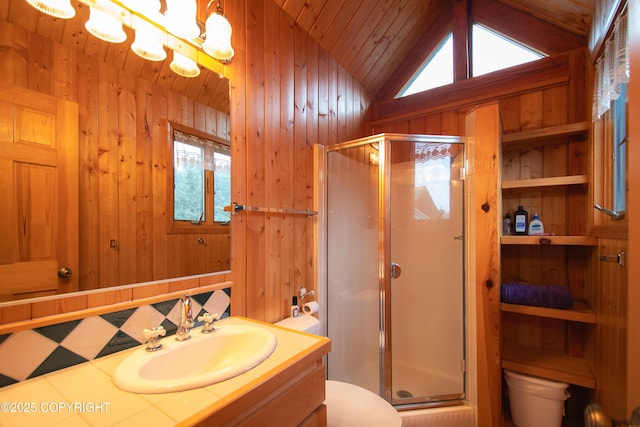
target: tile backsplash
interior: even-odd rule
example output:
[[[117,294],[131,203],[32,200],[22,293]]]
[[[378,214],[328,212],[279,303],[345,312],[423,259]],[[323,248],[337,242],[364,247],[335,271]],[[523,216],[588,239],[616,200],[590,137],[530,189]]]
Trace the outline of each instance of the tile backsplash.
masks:
[[[179,314],[179,298],[170,300],[52,325],[0,335],[0,388],[5,386],[140,345],[145,342],[142,329],[163,325],[169,335],[176,333]],[[219,313],[222,318],[230,316],[230,303],[231,287],[218,290],[205,292],[198,294],[192,294],[194,319],[205,313]]]

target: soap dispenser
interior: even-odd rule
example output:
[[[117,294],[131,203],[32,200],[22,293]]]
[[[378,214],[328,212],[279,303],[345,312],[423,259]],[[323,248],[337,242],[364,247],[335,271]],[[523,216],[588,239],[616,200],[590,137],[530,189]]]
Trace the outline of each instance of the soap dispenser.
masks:
[[[537,213],[535,213],[532,221],[529,223],[528,232],[529,235],[537,235],[544,234],[544,226]]]

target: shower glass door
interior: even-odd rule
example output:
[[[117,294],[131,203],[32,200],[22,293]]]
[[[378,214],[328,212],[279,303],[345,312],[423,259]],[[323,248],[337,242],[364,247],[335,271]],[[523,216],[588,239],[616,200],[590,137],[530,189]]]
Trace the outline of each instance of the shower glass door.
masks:
[[[459,138],[441,137],[429,137],[416,140],[390,140],[385,165],[387,169],[385,190],[389,203],[387,240],[388,258],[394,266],[390,274],[390,315],[387,324],[391,331],[387,350],[391,368],[387,375],[385,395],[394,404],[401,404],[453,400],[464,397],[464,350],[463,187],[461,172],[463,165],[463,146]]]
[[[338,150],[327,152],[327,334],[332,340],[332,349],[328,356],[328,378],[361,386],[380,395],[380,330],[381,326],[380,309],[380,267],[381,263],[379,245],[379,148],[377,140],[370,142],[341,145]]]
[[[332,341],[332,349],[327,358],[328,378],[358,385],[382,396],[395,405],[412,405],[464,398],[464,370],[463,183],[460,177],[464,158],[462,138],[415,135],[383,134],[327,148],[326,163],[326,316],[327,334]]]

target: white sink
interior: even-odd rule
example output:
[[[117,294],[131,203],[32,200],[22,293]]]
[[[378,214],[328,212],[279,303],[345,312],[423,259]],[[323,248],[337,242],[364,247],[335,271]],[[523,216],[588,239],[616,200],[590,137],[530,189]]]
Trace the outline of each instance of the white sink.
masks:
[[[274,334],[265,328],[259,326],[231,324],[227,325],[217,324],[215,331],[209,334],[201,334],[199,328],[191,330],[191,340],[179,342],[172,336],[162,339],[162,349],[150,353],[142,347],[136,350],[119,364],[113,376],[113,381],[116,386],[126,391],[138,393],[160,393],[182,391],[209,385],[226,380],[248,371],[269,357],[276,348],[277,340]]]

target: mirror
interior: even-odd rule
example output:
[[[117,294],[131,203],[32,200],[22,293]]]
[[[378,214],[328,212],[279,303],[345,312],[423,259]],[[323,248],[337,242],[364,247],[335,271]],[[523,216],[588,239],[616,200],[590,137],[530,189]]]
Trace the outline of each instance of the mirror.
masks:
[[[135,34],[126,28],[127,42],[116,45],[101,41],[86,33],[82,28],[88,17],[88,7],[76,3],[77,16],[71,20],[57,20],[41,14],[23,2],[11,2],[6,18],[0,19],[0,25],[15,34],[21,34],[31,39],[28,50],[17,36],[7,42],[7,54],[0,57],[0,68],[17,74],[4,80],[18,83],[7,87],[31,94],[20,104],[11,105],[19,111],[35,111],[43,104],[43,99],[65,99],[77,105],[77,128],[70,133],[77,138],[77,195],[69,198],[68,211],[78,210],[77,231],[76,266],[59,272],[58,267],[69,267],[64,262],[52,269],[48,262],[46,273],[36,273],[32,267],[14,270],[14,276],[21,277],[22,287],[14,290],[4,279],[0,291],[0,302],[77,291],[89,290],[228,270],[230,257],[230,232],[222,233],[218,229],[215,236],[198,227],[182,233],[170,233],[169,197],[172,162],[171,123],[176,123],[197,133],[211,135],[218,141],[230,141],[229,81],[218,73],[201,67],[201,74],[195,78],[179,77],[170,70],[171,52],[163,62],[145,61],[131,52],[130,46]],[[25,194],[24,188],[30,188],[29,205],[23,197],[22,219],[44,200],[56,204],[56,197],[40,197],[40,191],[51,181],[45,178],[34,184],[33,175],[26,171],[14,194]],[[46,112],[42,117],[57,125],[50,128],[30,126],[34,140],[23,139],[26,145],[45,135],[55,140],[61,129],[58,113]],[[40,243],[40,249],[47,249],[48,235],[63,234],[56,223],[48,234],[33,228],[29,233],[29,242]],[[5,248],[0,253],[0,272],[20,258]],[[42,85],[42,70],[49,66],[54,84]],[[0,232],[20,236],[15,225],[1,227]],[[36,29],[20,27],[23,22],[47,22]],[[43,285],[45,275],[58,284],[55,288]],[[62,211],[58,218],[71,218]],[[26,55],[27,61],[16,65]],[[74,37],[59,37],[63,33]]]

